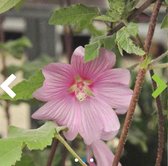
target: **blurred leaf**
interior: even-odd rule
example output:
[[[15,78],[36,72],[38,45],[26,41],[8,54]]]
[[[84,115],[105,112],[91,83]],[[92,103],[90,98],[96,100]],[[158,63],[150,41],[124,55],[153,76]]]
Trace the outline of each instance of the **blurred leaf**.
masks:
[[[19,2],[23,0],[0,0],[0,14],[5,12],[14,7],[19,3],[21,3]]]
[[[17,72],[21,70],[21,67],[17,65],[18,66],[14,65],[11,65],[6,68],[8,69],[5,69],[5,73],[6,75],[10,75],[11,73],[15,74]],[[1,72],[4,73],[4,71]]]
[[[134,8],[135,10],[136,5],[138,4],[139,0],[126,0],[125,3],[126,3],[125,6],[125,13],[124,14],[128,15]]]
[[[56,133],[57,134],[60,130],[60,127],[56,126],[56,124],[52,122],[46,122],[44,125],[37,129],[33,129],[27,130],[19,128],[13,126],[9,128],[9,137],[4,139],[0,139],[0,161],[1,165],[5,166],[9,166],[13,165],[18,161],[20,160],[22,152],[22,150],[25,146],[30,150],[39,150],[37,149],[43,150],[46,146],[51,145],[52,139]]]
[[[24,64],[21,68],[24,74],[25,79],[26,78],[29,78],[32,74],[33,73],[38,70],[40,70],[46,65],[54,61],[54,58],[51,57],[47,55],[42,55],[44,56],[41,56],[32,61],[28,61],[24,63]]]
[[[168,0],[165,0],[165,2],[168,6]]]
[[[85,45],[85,62],[91,61],[92,60],[99,56],[99,50],[101,46],[101,43],[99,41],[89,44]]]
[[[141,146],[142,150],[145,152],[147,152],[148,148],[147,147],[147,138],[145,134],[146,133],[142,133],[144,132],[142,131],[136,127],[135,129],[135,127],[131,129],[128,136],[128,139],[132,144]]]
[[[93,24],[89,24],[88,27],[87,27],[93,38],[95,36],[100,36],[104,34],[104,32],[100,30],[96,29],[96,28]]]
[[[164,28],[168,28],[168,15],[166,15],[162,21],[161,26],[162,30]]]
[[[0,50],[6,53],[8,53],[18,59],[20,59],[22,56],[24,52],[24,49],[32,46],[30,40],[28,38],[24,37],[21,38],[16,40],[5,42],[7,43],[1,43],[0,46]]]
[[[44,79],[44,77],[41,71],[38,71],[27,80],[24,80],[16,85],[17,86],[15,86],[11,89],[16,93],[16,97],[12,99],[13,98],[11,98],[6,94],[5,94],[1,96],[0,95],[0,99],[15,101],[20,100],[29,100],[33,98],[32,94],[33,94],[34,91],[42,86]]]
[[[81,4],[77,4],[75,5],[71,5],[70,7],[62,8],[58,10],[55,10],[52,15],[49,21],[49,24],[64,25],[69,25],[69,24],[73,25],[77,25],[82,28],[85,28],[92,23],[92,19],[99,14],[98,8],[90,7],[85,6]]]
[[[35,166],[35,163],[34,165],[33,161],[31,157],[27,155],[23,155],[21,159],[21,160],[16,162],[15,166]]]
[[[116,39],[116,44],[117,44],[121,55],[123,55],[123,50],[130,54],[135,54],[141,56],[145,54],[145,52],[139,47],[134,44],[130,37],[132,36],[136,36],[138,32],[138,28],[136,24],[132,23],[131,23],[129,24],[128,25],[128,26],[123,28],[117,32]]]
[[[22,7],[26,0],[20,0],[20,1],[15,7],[16,10],[18,10]]]

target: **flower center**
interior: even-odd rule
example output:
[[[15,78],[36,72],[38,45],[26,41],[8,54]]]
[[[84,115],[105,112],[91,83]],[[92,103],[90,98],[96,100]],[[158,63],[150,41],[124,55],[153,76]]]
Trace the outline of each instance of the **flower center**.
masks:
[[[79,76],[78,75],[75,79],[75,81],[73,85],[69,88],[69,92],[72,93],[74,93],[75,96],[78,101],[83,101],[89,96],[93,96],[92,91],[89,86],[91,85],[92,81],[90,80],[85,80],[83,79]]]

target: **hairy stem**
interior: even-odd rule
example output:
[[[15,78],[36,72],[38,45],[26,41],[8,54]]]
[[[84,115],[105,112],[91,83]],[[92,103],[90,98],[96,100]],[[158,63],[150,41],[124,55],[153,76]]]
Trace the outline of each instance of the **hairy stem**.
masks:
[[[51,166],[56,152],[57,146],[59,142],[59,141],[55,139],[54,138],[51,146],[51,149],[47,163],[47,166]]]
[[[132,97],[128,110],[125,121],[124,120],[124,125],[122,130],[121,135],[114,160],[113,165],[111,166],[118,166],[119,161],[122,153],[123,152],[124,144],[125,144],[128,133],[129,128],[132,122],[133,117],[136,105],[138,101],[142,86],[145,78],[145,74],[146,74],[147,70],[146,68],[143,68],[139,69],[135,84],[135,85]],[[146,53],[143,57],[143,62],[145,59],[148,55],[150,49],[153,36],[156,24],[156,22],[159,10],[161,6],[161,0],[157,0],[154,6],[152,14],[150,20],[147,36],[145,40],[144,48],[146,52]]]
[[[158,118],[158,140],[157,155],[155,164],[156,166],[160,166],[161,164],[162,158],[164,147],[164,141],[165,143],[164,137],[165,133],[164,132],[164,121],[163,110],[161,100],[159,95],[156,99],[157,110]],[[160,64],[155,64],[168,55],[168,51],[167,51],[161,55],[157,58],[153,60],[152,61],[149,66],[150,71],[150,75],[152,82],[153,90],[156,90],[157,89],[157,85],[155,81],[152,78],[152,77],[154,74],[154,73],[153,69],[156,68],[163,68],[168,67],[168,63]],[[140,37],[139,39],[142,44]]]
[[[87,166],[77,154],[69,145],[59,133],[57,136],[56,134],[56,139],[58,139],[66,148],[74,157],[75,158],[77,158],[79,162],[82,166]]]
[[[129,128],[132,122],[132,120],[135,109],[137,103],[141,90],[144,80],[146,72],[146,69],[140,69],[137,76],[136,80],[133,94],[128,110],[125,120],[121,135],[115,156],[113,163],[113,166],[118,166],[118,163],[121,155],[123,151],[124,145],[125,144],[128,133]]]
[[[160,97],[159,95],[156,99],[157,110],[158,118],[158,142],[157,155],[156,159],[155,166],[160,166],[161,164],[162,158],[164,147],[164,119],[162,106]],[[155,90],[157,89],[157,85],[155,81],[152,78],[152,83],[154,91]],[[154,72],[152,69],[150,72],[151,79],[154,74]]]

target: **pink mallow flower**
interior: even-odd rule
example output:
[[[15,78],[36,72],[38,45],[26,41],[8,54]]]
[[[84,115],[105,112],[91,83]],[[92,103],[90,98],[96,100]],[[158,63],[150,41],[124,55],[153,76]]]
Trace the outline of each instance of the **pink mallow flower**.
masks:
[[[128,70],[119,68],[113,69],[116,59],[113,53],[104,49],[100,49],[100,55],[96,59],[89,62],[84,63],[84,48],[80,46],[74,52],[71,59],[71,64],[53,63],[49,64],[42,70],[45,80],[42,87],[34,93],[34,97],[39,100],[46,102],[47,103],[32,115],[33,119],[48,120],[54,121],[59,125],[68,127],[68,131],[63,133],[67,140],[72,140],[79,134],[81,135],[87,145],[91,146],[97,160],[98,166],[110,166],[112,161],[111,162],[112,155],[105,145],[101,140],[108,140],[114,137],[118,132],[120,125],[117,114],[122,114],[126,112],[132,95],[132,90],[129,88],[130,74]],[[104,156],[100,159],[100,153],[104,151]],[[101,164],[107,160],[108,160],[107,164]]]

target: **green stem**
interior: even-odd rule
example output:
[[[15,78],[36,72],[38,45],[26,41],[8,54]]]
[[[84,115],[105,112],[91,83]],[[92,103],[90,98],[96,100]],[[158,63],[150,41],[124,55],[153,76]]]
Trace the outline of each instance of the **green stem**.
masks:
[[[159,64],[151,65],[149,66],[149,70],[156,69],[168,68],[168,63],[162,63],[164,64]]]
[[[66,148],[74,157],[78,159],[79,163],[83,166],[87,166],[77,154],[69,145],[65,140],[60,134],[59,134],[55,136],[57,140],[58,139]]]
[[[168,56],[168,49],[166,52],[161,55],[157,58],[153,60],[152,60],[151,64],[154,64],[158,62],[165,57]]]

